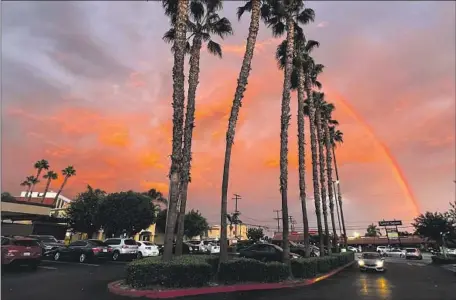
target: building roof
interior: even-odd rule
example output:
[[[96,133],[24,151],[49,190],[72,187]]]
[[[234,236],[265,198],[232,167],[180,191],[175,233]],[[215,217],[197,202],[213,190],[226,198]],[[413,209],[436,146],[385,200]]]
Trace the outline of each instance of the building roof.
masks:
[[[352,245],[368,245],[370,244],[375,245],[379,245],[388,244],[388,239],[385,235],[381,237],[368,237],[350,238],[347,240],[347,244]],[[400,239],[391,239],[390,237],[389,243],[392,244],[418,244],[425,243],[427,239],[424,239],[419,236],[418,236],[412,235],[414,236],[403,236],[398,238]]]
[[[290,232],[289,236],[289,240],[292,241],[297,242],[302,241],[304,240],[304,236],[303,232]],[[272,240],[282,240],[282,233],[280,232],[276,232],[273,237]],[[309,233],[311,236],[318,235],[318,231],[316,231],[310,230]]]

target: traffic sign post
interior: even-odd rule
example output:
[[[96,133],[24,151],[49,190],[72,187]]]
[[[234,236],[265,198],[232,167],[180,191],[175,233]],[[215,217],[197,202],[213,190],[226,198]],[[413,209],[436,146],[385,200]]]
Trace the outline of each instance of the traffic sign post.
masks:
[[[401,240],[400,240],[398,228],[397,226],[401,226],[402,225],[402,221],[400,220],[391,220],[387,221],[383,220],[378,222],[379,226],[384,227],[384,228],[386,232],[388,243],[389,246],[390,244],[390,242],[388,228],[386,227],[395,227],[398,236],[398,240],[401,245]]]

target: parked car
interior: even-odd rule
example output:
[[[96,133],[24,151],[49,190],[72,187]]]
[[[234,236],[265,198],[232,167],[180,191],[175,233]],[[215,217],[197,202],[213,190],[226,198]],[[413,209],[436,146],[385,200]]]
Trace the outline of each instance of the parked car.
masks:
[[[397,257],[401,258],[405,257],[406,253],[406,250],[403,250],[399,248],[392,248],[385,252],[386,256],[391,257]]]
[[[115,261],[120,260],[118,259],[125,258],[132,259],[137,257],[138,247],[138,246],[135,240],[130,238],[109,238],[111,239],[106,239],[104,242],[112,248],[112,260]]]
[[[37,240],[25,237],[1,237],[1,262],[2,266],[17,265],[27,265],[34,270],[38,267],[41,261],[42,255],[42,248]]]
[[[388,251],[391,248],[388,246],[377,246],[376,250],[377,252],[382,254]]]
[[[197,253],[206,253],[207,249],[206,245],[205,245],[204,241],[187,241],[186,243],[190,245],[192,249],[192,252]]]
[[[256,259],[264,262],[273,261],[277,261],[281,262],[283,257],[283,249],[277,245],[265,243],[263,244],[255,244],[248,248],[240,251],[240,257]],[[302,257],[295,253],[290,253],[290,259],[296,259]]]
[[[43,254],[44,256],[50,253],[51,251],[61,247],[65,246],[64,243],[59,242],[54,236],[50,235],[29,235],[28,237],[38,240],[38,241],[41,246],[43,250]]]
[[[235,252],[238,253],[242,250],[247,248],[255,244],[255,242],[251,240],[244,240],[240,241],[236,241],[238,242],[235,244],[236,249]]]
[[[150,242],[146,241],[141,241],[137,242],[138,247],[137,258],[139,259],[143,257],[158,256],[159,254],[159,247],[154,244]]]
[[[376,252],[364,252],[358,262],[358,264],[360,271],[373,270],[378,272],[382,272],[386,271],[384,258],[382,257],[380,253]]]
[[[64,260],[75,260],[83,263],[95,260],[102,259],[110,259],[114,250],[101,240],[88,239],[90,240],[83,240],[72,242],[68,246],[64,246],[52,251],[52,256],[55,261]]]
[[[406,248],[405,251],[406,251],[405,256],[406,259],[415,259],[422,260],[423,258],[421,252],[418,248]]]
[[[355,247],[351,246],[347,246],[347,251],[349,251],[357,253],[359,252],[359,249]]]
[[[194,246],[185,242],[183,244],[182,254],[189,254],[193,253],[192,246]],[[159,247],[159,255],[163,255],[164,247],[163,245],[160,249]],[[176,244],[174,242],[173,247],[173,253],[175,253]]]
[[[296,243],[292,241],[289,241],[290,248],[290,252],[295,253],[301,256],[305,256],[306,248],[304,245]],[[313,245],[310,245],[310,256],[314,257],[316,256],[320,256],[320,252],[319,248]],[[282,241],[273,241],[272,244],[282,247]]]
[[[220,253],[220,243],[216,242],[210,242],[206,247],[206,249],[207,253],[212,254]]]

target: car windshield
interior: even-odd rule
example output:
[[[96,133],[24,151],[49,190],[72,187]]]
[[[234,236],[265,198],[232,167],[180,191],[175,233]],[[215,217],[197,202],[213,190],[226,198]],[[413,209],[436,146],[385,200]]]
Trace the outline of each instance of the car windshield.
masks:
[[[39,246],[38,242],[34,240],[14,240],[13,243],[14,245],[19,246],[30,247]]]
[[[36,237],[39,241],[44,242],[59,242],[52,236],[39,236],[41,237]]]
[[[128,239],[124,241],[124,244],[127,245],[137,245],[135,240],[129,239]]]
[[[380,258],[380,255],[377,253],[364,253],[362,257],[362,258],[367,259],[375,259]]]
[[[409,253],[416,252],[416,249],[410,248],[409,248],[405,250],[407,251],[405,252]]]

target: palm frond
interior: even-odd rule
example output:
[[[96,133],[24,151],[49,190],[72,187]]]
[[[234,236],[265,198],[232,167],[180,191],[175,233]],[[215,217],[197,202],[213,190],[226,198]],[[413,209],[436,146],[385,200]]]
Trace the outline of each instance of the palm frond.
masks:
[[[245,12],[250,12],[252,8],[252,1],[247,1],[245,5],[237,8],[237,14],[238,20],[240,20],[242,16]]]
[[[322,84],[317,80],[316,79],[313,83],[313,85],[319,89],[320,91],[322,88]]]
[[[308,40],[305,46],[305,51],[308,53],[312,52],[313,49],[314,51],[314,49],[319,47],[320,45],[321,44],[317,41],[313,40]]]
[[[222,50],[220,44],[217,43],[211,40],[210,40],[207,45],[208,52],[214,55],[218,55],[221,59],[222,55]]]
[[[279,21],[272,25],[272,33],[274,37],[279,37],[283,35],[286,31],[286,26],[283,22]]]
[[[199,1],[190,1],[190,15],[195,21],[199,23],[202,19],[205,13],[205,9],[203,3]]]
[[[310,22],[314,22],[315,17],[315,13],[313,9],[307,8],[306,8],[298,15],[297,20],[300,23],[306,25],[304,24],[309,24]]]
[[[220,10],[223,8],[223,2],[220,0],[204,0],[205,4],[206,4],[207,10],[208,12],[212,12]]]
[[[233,34],[233,29],[231,23],[227,18],[223,17],[216,22],[211,25],[213,26],[210,26],[210,31],[215,34],[216,34],[222,38],[222,39],[227,36]]]
[[[275,56],[278,63],[279,69],[283,69],[285,66],[286,56],[287,40],[283,40],[277,47]]]
[[[170,29],[166,32],[165,33],[162,39],[167,43],[170,43],[174,41],[175,37],[175,28],[172,28]]]

